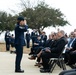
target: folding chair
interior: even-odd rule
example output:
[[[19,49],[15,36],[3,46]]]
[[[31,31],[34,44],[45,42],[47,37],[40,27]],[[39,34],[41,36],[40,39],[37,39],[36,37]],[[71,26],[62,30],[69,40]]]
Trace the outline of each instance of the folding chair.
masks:
[[[50,58],[49,64],[50,66],[49,65],[50,69],[51,74],[52,73],[56,65],[57,65],[61,68],[63,68],[63,70],[66,70],[66,67],[64,61],[63,53],[64,49],[63,49],[59,57],[57,58]]]

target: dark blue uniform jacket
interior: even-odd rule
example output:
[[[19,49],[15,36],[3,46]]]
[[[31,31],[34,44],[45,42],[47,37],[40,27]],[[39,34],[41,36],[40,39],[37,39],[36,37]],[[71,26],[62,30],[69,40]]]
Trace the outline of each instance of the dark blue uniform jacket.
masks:
[[[24,46],[25,44],[24,36],[24,32],[26,32],[28,28],[28,26],[26,25],[22,26],[18,25],[16,25],[15,30],[15,45],[19,45]]]

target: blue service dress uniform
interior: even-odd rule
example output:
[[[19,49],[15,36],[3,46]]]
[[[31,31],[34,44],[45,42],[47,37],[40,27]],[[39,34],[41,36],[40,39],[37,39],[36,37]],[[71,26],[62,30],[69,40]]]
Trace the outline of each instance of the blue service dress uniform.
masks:
[[[31,38],[30,33],[28,34],[29,33],[26,33],[26,37],[27,47],[28,49],[30,45],[30,36]]]
[[[21,69],[20,66],[21,61],[23,53],[23,47],[25,44],[24,36],[24,32],[26,32],[28,28],[28,26],[26,25],[22,26],[21,27],[18,23],[15,28],[15,43],[16,53],[16,57],[15,66],[15,70],[20,70]]]
[[[39,45],[34,45],[32,49],[31,50],[32,53],[36,53],[37,50],[43,46],[43,44],[41,40],[42,39],[35,39],[35,42],[33,42],[38,44]]]
[[[37,38],[38,34],[35,32],[31,32],[31,36],[32,42],[32,48],[34,45],[34,43]]]
[[[6,47],[6,51],[9,51],[10,49],[10,33],[8,32],[5,33],[5,37]]]

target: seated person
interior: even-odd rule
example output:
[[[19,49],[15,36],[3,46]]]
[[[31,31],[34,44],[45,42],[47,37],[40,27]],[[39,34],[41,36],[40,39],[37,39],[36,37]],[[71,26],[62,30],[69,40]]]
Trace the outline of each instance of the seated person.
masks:
[[[35,59],[37,56],[37,61],[38,65],[36,66],[41,65],[42,61],[40,57],[41,53],[47,49],[48,48],[49,49],[55,46],[55,45],[57,41],[57,34],[55,33],[51,33],[53,34],[49,35],[49,39],[47,41],[45,45],[46,46],[41,49],[39,48],[36,52],[31,58],[31,59]]]
[[[52,45],[53,39],[53,34],[51,34],[50,33],[49,38],[45,43],[46,44],[42,46],[44,47],[38,49],[35,54],[37,54],[42,50],[47,47],[50,47],[51,43]]]
[[[40,52],[42,53],[40,57],[42,58],[42,62],[43,68],[39,70],[41,71],[39,72],[45,73],[46,72],[50,72],[49,66],[48,62],[49,63],[50,58],[54,58],[59,57],[59,56],[64,48],[66,44],[66,39],[64,37],[65,34],[64,31],[63,32],[62,30],[58,32],[57,35],[57,39],[58,39],[54,47],[53,47],[49,49],[47,48],[44,52]]]
[[[72,55],[75,51],[76,49],[76,45],[75,47],[76,43],[76,32],[74,32],[73,35],[72,39],[71,37],[70,40],[68,43],[68,47],[66,48],[65,57],[65,64],[66,62],[69,66],[70,65],[74,64],[74,62],[70,60],[73,60]]]
[[[42,49],[43,43],[41,40],[41,36],[38,36],[34,43],[34,45],[31,49],[31,52],[28,54],[31,55],[35,53],[37,49],[41,47]]]
[[[42,32],[41,37],[41,39],[44,43],[45,44],[47,40],[47,36],[45,32]]]
[[[72,68],[76,67],[75,62],[76,64],[76,50],[71,52],[70,52],[69,56],[69,60],[67,65],[68,65]],[[76,44],[75,45],[76,47]]]
[[[37,61],[36,59],[37,63],[34,65],[40,67],[42,62],[41,58],[39,57],[40,51],[44,50],[47,46],[49,48],[53,41],[52,36],[53,38],[53,34],[50,34],[49,37],[50,38],[46,41],[44,46],[42,47],[44,48],[39,48],[36,52],[31,58],[36,58],[37,56]]]

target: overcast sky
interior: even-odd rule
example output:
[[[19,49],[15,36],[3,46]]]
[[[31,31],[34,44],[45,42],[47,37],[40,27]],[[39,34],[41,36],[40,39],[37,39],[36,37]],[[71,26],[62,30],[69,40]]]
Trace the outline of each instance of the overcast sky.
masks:
[[[59,8],[66,17],[68,21],[69,21],[72,26],[66,26],[62,28],[60,28],[66,30],[67,33],[71,31],[76,28],[76,7],[75,9],[76,5],[76,0],[45,0],[46,3],[50,6],[57,8]],[[5,11],[10,12],[12,10],[16,10],[14,11],[20,12],[21,10],[20,6],[19,8],[20,0],[0,0],[0,9],[1,11]],[[35,1],[36,3],[36,0],[32,0],[30,1]],[[11,13],[13,13],[12,11]],[[11,9],[11,10],[10,11],[10,9]]]

